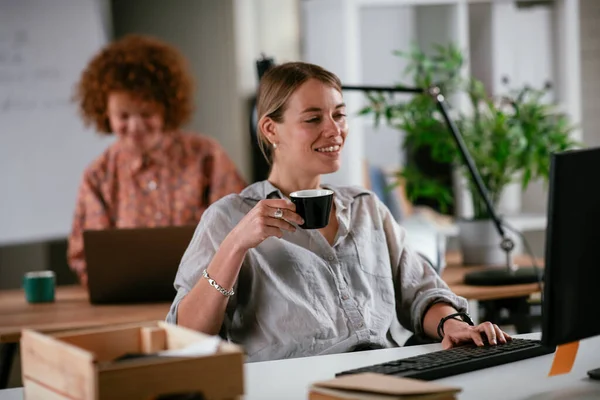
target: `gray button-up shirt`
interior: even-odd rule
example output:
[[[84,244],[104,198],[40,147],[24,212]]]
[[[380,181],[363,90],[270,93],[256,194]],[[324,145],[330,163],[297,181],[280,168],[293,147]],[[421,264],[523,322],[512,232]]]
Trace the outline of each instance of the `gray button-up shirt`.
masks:
[[[372,192],[361,188],[324,185],[333,190],[339,229],[333,246],[316,230],[297,229],[294,233],[285,231],[282,239],[271,237],[247,253],[227,308],[222,333],[224,337],[243,346],[248,354],[247,361],[259,361],[351,351],[359,346],[394,347],[403,343],[398,340],[400,326],[419,334],[423,332],[422,321],[427,308],[435,302],[447,302],[460,311],[466,311],[467,301],[453,294],[430,266],[406,245],[406,233],[396,222],[389,211]],[[167,322],[176,323],[178,304],[201,278],[202,271],[207,268],[224,238],[259,201],[268,198],[285,198],[280,191],[266,180],[249,186],[240,194],[227,195],[206,210],[184,255],[175,279],[177,294],[167,318]],[[203,305],[196,304],[200,313]]]

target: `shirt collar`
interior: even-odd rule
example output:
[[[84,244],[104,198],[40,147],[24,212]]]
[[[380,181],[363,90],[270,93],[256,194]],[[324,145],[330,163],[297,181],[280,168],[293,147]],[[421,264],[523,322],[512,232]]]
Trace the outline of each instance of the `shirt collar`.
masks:
[[[263,180],[250,185],[243,190],[240,194],[244,198],[253,200],[258,201],[265,199],[272,198],[275,193],[279,198],[285,198],[281,191],[273,185],[267,180]]]
[[[286,198],[279,189],[266,179],[255,183],[249,186],[242,191],[240,195],[245,198],[257,201],[265,199],[271,198],[275,195],[280,198]],[[355,198],[371,193],[367,190],[357,186],[342,186],[344,187],[328,184],[321,184],[323,188],[329,189],[334,191],[335,197],[339,200],[338,205],[341,205],[345,209],[349,208]]]
[[[163,166],[167,165],[172,158],[173,154],[172,153],[176,143],[179,142],[180,137],[180,133],[175,132],[173,133],[165,134],[165,136],[160,147],[147,153],[137,152],[127,148],[119,141],[115,143],[118,156],[119,162],[126,165],[134,174],[152,165],[158,165]]]

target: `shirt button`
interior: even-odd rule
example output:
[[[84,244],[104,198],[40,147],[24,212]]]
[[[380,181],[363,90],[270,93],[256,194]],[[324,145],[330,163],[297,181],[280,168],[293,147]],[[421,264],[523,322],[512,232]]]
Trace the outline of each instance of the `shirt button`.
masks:
[[[348,300],[349,298],[349,296],[345,294],[343,295],[342,296],[343,301],[344,300]]]
[[[148,185],[148,189],[152,191],[156,190],[157,189],[157,185],[156,181],[152,180],[150,181],[149,181]]]
[[[330,256],[327,256],[327,259],[330,261],[332,261],[336,258],[332,255],[328,255]]]
[[[364,326],[364,322],[363,324],[362,322],[358,324],[358,326],[359,328],[363,328]]]

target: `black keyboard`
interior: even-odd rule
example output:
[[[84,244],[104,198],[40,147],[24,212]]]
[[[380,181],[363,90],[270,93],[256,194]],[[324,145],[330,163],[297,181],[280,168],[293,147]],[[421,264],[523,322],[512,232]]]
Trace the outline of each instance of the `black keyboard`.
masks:
[[[480,348],[473,344],[424,354],[412,357],[356,369],[346,371],[336,374],[336,376],[368,372],[407,377],[424,380],[433,380],[486,368],[530,358],[553,353],[555,349],[543,346],[539,340],[514,339],[508,343],[491,346],[487,345]]]

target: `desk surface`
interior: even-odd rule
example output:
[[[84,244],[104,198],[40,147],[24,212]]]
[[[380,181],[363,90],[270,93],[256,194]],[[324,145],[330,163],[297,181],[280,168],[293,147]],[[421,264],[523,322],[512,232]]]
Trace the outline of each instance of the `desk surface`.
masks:
[[[462,387],[462,391],[458,396],[459,400],[502,399],[528,399],[600,399],[600,382],[589,380],[586,373],[590,369],[600,367],[600,337],[582,341],[574,368],[569,374],[553,377],[547,377],[552,361],[553,354],[443,379],[436,382]],[[370,351],[245,364],[246,400],[306,400],[308,388],[313,382],[330,379],[339,371],[412,356],[440,349],[440,344]],[[22,388],[0,391],[0,400],[23,400]],[[535,333],[524,337],[538,337]]]
[[[23,290],[0,291],[0,343],[18,342],[20,335],[20,331],[25,327],[47,332],[69,329],[81,329],[114,324],[144,322],[154,320],[164,320],[171,303],[123,305],[108,305],[94,306],[89,303],[87,292],[81,286],[66,286],[57,288],[55,302],[46,304],[28,304],[25,300]],[[443,272],[442,277],[456,294],[471,300],[488,300],[527,296],[538,292],[538,285],[534,284],[488,287],[468,286],[463,283],[464,274],[479,267],[461,267],[459,254],[450,254],[447,258],[448,265]]]
[[[600,366],[600,337],[582,341],[573,371],[569,374],[551,378],[547,376],[554,355],[548,355],[447,378],[436,381],[445,384],[457,386],[463,389],[458,398],[462,400],[499,399],[600,399],[600,382],[587,379],[587,370]],[[312,382],[333,378],[336,372],[411,356],[441,349],[439,344],[341,354],[292,360],[287,360],[247,364],[245,371],[247,400],[291,399],[307,399],[307,389]],[[270,384],[265,384],[265,377],[269,377]],[[519,337],[539,337],[535,334]]]
[[[89,303],[87,291],[79,286],[65,286],[56,288],[56,302],[41,304],[28,304],[25,299],[23,291],[19,290],[0,291],[0,343],[19,342],[21,328],[30,328],[45,332],[58,331],[68,329],[80,329],[117,324],[142,322],[165,319],[171,303],[160,303],[121,305],[93,305]]]
[[[473,286],[464,284],[464,279],[466,273],[491,267],[482,267],[474,266],[464,267],[461,263],[461,257],[459,253],[449,253],[446,257],[447,266],[442,272],[442,278],[449,286],[454,293],[469,300],[492,300],[509,298],[524,297],[539,292],[539,288],[538,283],[500,286]],[[528,265],[529,261],[528,257],[515,257],[515,263],[518,265]],[[542,261],[537,259],[538,266],[542,266]]]

